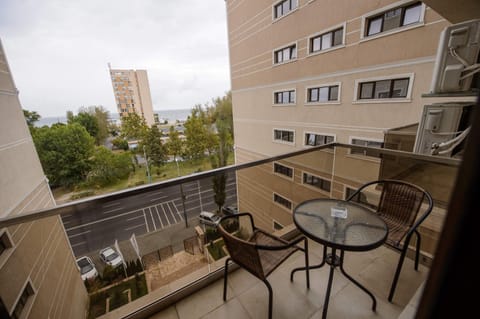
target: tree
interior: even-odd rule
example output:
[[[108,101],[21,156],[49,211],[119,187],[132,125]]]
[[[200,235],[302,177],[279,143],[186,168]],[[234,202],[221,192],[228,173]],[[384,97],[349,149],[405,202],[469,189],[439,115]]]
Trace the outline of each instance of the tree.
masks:
[[[129,148],[128,141],[120,137],[118,137],[112,140],[112,145],[118,149],[121,149],[127,151]]]
[[[95,138],[96,145],[100,145],[103,144],[109,133],[108,115],[108,111],[103,108],[103,106],[92,106],[88,107],[83,107],[79,108],[78,114],[74,115],[72,111],[67,111],[67,119],[69,124],[74,123],[78,123],[86,128],[90,135]]]
[[[161,141],[162,134],[158,128],[158,127],[154,125],[150,128],[147,128],[143,139],[140,145],[142,149],[145,148],[145,152],[147,157],[148,163],[156,166],[160,166],[164,164],[166,160],[167,153],[165,148]]]
[[[185,123],[185,134],[186,138],[185,147],[185,155],[192,159],[197,159],[205,157],[205,151],[211,153],[217,142],[216,140],[216,136],[213,131],[208,118],[205,113],[199,105],[196,105]]]
[[[42,117],[35,111],[30,111],[23,109],[24,116],[28,126],[30,127],[28,128],[33,128],[35,123],[36,122]]]
[[[144,118],[135,113],[131,113],[126,116],[122,117],[121,135],[127,139],[131,139],[142,140],[145,135],[148,127]]]
[[[184,142],[180,139],[179,132],[175,130],[173,126],[170,126],[169,133],[169,139],[166,143],[166,147],[168,152],[168,154],[173,155],[175,161],[177,157],[178,156],[182,154],[184,146]]]
[[[51,186],[72,186],[84,180],[88,173],[91,167],[91,163],[90,159],[94,150],[94,139],[89,134],[84,127],[77,123],[67,125],[61,124],[55,124],[50,127],[45,126],[36,130],[35,134],[33,134],[33,139],[43,168],[49,180]]]
[[[132,160],[130,155],[126,153],[115,154],[110,150],[103,146],[98,146],[95,150],[92,160],[92,167],[88,175],[88,182],[93,185],[98,186],[105,186],[114,182],[120,179],[127,178],[132,169]]]

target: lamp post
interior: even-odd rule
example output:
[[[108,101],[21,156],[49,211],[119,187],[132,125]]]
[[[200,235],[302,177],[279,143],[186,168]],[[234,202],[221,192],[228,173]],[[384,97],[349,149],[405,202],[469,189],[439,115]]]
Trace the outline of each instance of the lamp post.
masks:
[[[148,183],[151,183],[151,176],[150,172],[149,167],[148,159],[146,155],[145,145],[143,145],[144,157],[146,161],[146,167],[147,171]]]
[[[183,183],[181,183],[180,186],[181,197],[182,199],[183,212],[185,223],[185,227],[188,228],[188,223],[186,210],[185,205],[185,197],[183,189]],[[177,168],[177,174],[179,178],[180,176],[180,172],[179,167],[178,160],[176,157],[175,160]]]

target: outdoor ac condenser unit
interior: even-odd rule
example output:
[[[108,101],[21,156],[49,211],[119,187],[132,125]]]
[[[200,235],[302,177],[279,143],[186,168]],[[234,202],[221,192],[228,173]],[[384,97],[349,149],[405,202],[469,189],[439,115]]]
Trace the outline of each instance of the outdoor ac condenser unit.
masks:
[[[451,157],[457,154],[461,151],[463,142],[468,134],[470,123],[470,115],[473,109],[474,102],[450,102],[448,103],[438,103],[424,106],[418,129],[414,148],[414,152],[427,155],[438,155]]]
[[[476,19],[452,25],[443,30],[440,37],[431,85],[431,94],[461,92],[470,91],[472,83],[473,76],[480,71],[479,55],[480,49],[480,19]]]

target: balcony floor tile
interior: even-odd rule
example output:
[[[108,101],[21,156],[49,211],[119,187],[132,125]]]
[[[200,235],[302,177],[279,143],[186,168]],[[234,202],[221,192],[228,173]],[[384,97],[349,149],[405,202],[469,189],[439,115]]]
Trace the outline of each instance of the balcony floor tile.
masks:
[[[377,312],[371,310],[372,303],[370,297],[347,279],[338,268],[335,270],[328,311],[328,318],[397,318],[406,306],[428,274],[428,268],[420,266],[418,273],[413,268],[413,261],[407,258],[403,267],[393,303],[387,302],[387,296],[399,256],[397,252],[385,247],[381,247],[372,251],[361,253],[347,252],[345,256],[345,270],[372,292],[377,298]],[[218,281],[179,302],[175,305],[150,318],[154,319],[162,318],[181,319],[206,318],[244,318],[248,319],[267,318],[268,310],[268,290],[264,284],[245,270],[239,269],[229,274],[228,281],[227,302],[222,302],[223,280]],[[304,272],[296,272],[293,282],[290,282],[290,272],[293,268],[304,265],[304,255],[298,251],[268,277],[273,289],[273,317],[279,319],[287,318],[306,319],[321,318],[329,271],[329,267],[311,270],[310,291],[306,288]],[[318,264],[321,260],[322,246],[315,243],[310,243],[310,265]]]

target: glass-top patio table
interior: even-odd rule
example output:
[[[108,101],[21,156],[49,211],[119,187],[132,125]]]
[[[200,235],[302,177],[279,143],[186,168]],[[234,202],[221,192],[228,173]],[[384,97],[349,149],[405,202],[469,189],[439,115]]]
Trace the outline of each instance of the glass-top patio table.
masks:
[[[322,318],[326,318],[333,277],[334,270],[338,265],[342,273],[350,280],[369,295],[373,301],[371,310],[376,311],[376,300],[373,294],[343,270],[344,251],[366,251],[374,249],[382,245],[386,240],[388,233],[388,228],[384,221],[366,208],[354,203],[341,200],[331,199],[313,199],[301,203],[294,209],[293,216],[294,222],[298,229],[309,238],[323,245],[324,246],[322,262],[318,265],[310,266],[309,269],[319,268],[323,266],[327,263],[330,267],[329,277],[323,310]],[[291,280],[296,271],[305,270],[305,267],[294,269],[291,274]],[[327,254],[327,247],[330,247],[331,252]],[[341,252],[337,256],[337,250]]]

